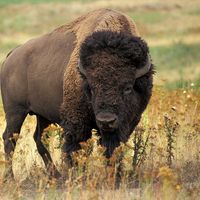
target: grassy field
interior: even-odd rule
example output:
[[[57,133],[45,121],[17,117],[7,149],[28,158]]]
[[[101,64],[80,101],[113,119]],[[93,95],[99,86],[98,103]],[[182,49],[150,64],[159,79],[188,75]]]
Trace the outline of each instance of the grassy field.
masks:
[[[0,63],[2,63],[7,53],[16,46],[25,42],[29,39],[50,31],[59,26],[76,18],[84,13],[97,8],[107,7],[119,10],[130,16],[136,23],[142,37],[148,42],[153,60],[156,66],[155,85],[151,101],[140,123],[139,128],[135,131],[127,145],[120,147],[113,158],[110,167],[105,167],[105,159],[102,155],[102,149],[96,147],[96,137],[94,132],[94,138],[83,145],[83,150],[73,157],[78,163],[78,168],[72,170],[69,180],[63,188],[57,188],[55,180],[49,181],[45,174],[44,165],[37,151],[32,137],[35,126],[35,117],[29,117],[24,123],[20,137],[17,144],[13,159],[13,169],[16,182],[2,183],[2,176],[4,169],[3,141],[0,137],[0,199],[111,199],[167,199],[200,199],[200,117],[199,113],[200,105],[200,1],[178,0],[161,1],[157,0],[140,1],[120,0],[99,1],[81,0],[77,1],[67,0],[6,0],[0,0]],[[59,170],[61,170],[61,154],[58,143],[59,129],[51,125],[46,132],[49,136],[48,141],[48,147]],[[120,164],[122,175],[122,182],[119,190],[114,190],[115,182],[115,173]],[[2,133],[5,127],[4,112],[0,106],[0,128]],[[124,154],[122,167],[117,159]],[[88,152],[93,149],[93,153],[87,156]]]

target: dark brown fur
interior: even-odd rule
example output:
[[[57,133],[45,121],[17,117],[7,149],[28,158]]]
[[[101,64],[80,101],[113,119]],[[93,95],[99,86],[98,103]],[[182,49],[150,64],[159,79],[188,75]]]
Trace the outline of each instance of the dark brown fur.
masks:
[[[148,50],[146,43],[139,38],[135,25],[130,18],[118,12],[107,9],[101,9],[89,13],[66,25],[59,27],[50,33],[38,38],[31,40],[12,51],[6,59],[2,67],[1,74],[1,89],[7,125],[3,135],[6,159],[11,161],[11,152],[14,151],[16,141],[12,139],[14,133],[20,133],[21,126],[28,113],[37,115],[37,126],[34,134],[34,138],[39,152],[42,157],[50,175],[59,177],[59,173],[56,169],[48,152],[45,148],[41,141],[42,130],[52,123],[59,123],[65,129],[63,150],[69,160],[72,152],[80,148],[79,142],[85,141],[91,137],[91,129],[96,128],[101,136],[100,143],[107,148],[106,156],[110,156],[116,146],[118,146],[120,141],[126,142],[129,136],[139,121],[140,117],[148,102],[151,94],[152,82],[152,69],[144,76],[135,80],[135,74],[136,68],[142,67],[147,56]],[[96,122],[96,116],[100,110],[105,110],[105,108],[112,113],[116,113],[119,123],[119,128],[113,132],[107,133],[101,130]],[[122,96],[119,89],[121,82],[131,81],[134,86],[134,90],[132,94],[133,101],[128,100],[122,100]],[[87,76],[80,73],[78,67],[78,61],[81,56],[81,63],[87,72]],[[91,48],[87,50],[87,46],[91,40],[95,35],[98,37],[91,42]],[[7,166],[8,171],[7,175],[12,175],[11,165]],[[120,36],[124,46],[120,50]],[[96,91],[94,96],[91,92],[91,87]],[[103,39],[106,43],[102,49]],[[100,45],[97,50],[95,45]],[[118,47],[114,47],[117,43]]]
[[[146,60],[148,53],[148,48],[146,43],[138,37],[133,36],[129,34],[106,31],[102,31],[94,33],[84,41],[81,47],[80,56],[81,62],[86,74],[83,75],[84,83],[84,87],[87,95],[91,104],[92,110],[95,116],[99,113],[103,111],[116,114],[118,116],[119,126],[114,132],[107,132],[100,130],[99,131],[101,138],[101,142],[107,149],[106,156],[111,156],[114,149],[118,146],[120,142],[126,142],[140,119],[142,113],[146,107],[151,95],[152,85],[152,76],[153,70],[152,66],[148,73],[140,78],[136,79],[135,76],[135,71],[145,65]],[[124,88],[131,84],[132,88],[132,92],[128,95],[123,94]]]

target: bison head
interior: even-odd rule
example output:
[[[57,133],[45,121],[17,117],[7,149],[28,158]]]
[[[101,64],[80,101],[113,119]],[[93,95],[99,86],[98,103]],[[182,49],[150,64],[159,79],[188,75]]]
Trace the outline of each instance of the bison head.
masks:
[[[140,119],[142,113],[146,107],[151,95],[153,67],[149,54],[147,44],[140,38],[129,34],[106,31],[99,31],[86,38],[81,47],[80,51],[79,70],[83,78],[83,88],[88,100],[92,105],[92,109],[93,109],[97,126],[99,131],[101,144],[106,147],[106,156],[109,157],[112,155],[114,149],[122,142],[126,142]]]

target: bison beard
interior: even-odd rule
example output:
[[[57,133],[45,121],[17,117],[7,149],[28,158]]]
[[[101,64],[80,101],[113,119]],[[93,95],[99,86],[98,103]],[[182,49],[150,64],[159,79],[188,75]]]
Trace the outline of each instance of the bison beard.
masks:
[[[128,139],[130,134],[126,134],[130,132],[129,130],[128,132],[128,127],[124,125],[118,130],[113,132],[104,132],[100,131],[101,136],[100,140],[100,144],[107,149],[105,149],[105,156],[108,158],[110,158],[112,155],[114,151],[120,144],[120,142],[126,142]]]
[[[120,140],[119,135],[114,132],[113,133],[107,132],[103,132],[105,133],[101,133],[101,137],[100,142],[101,145],[106,148],[105,152],[105,156],[108,158],[112,156],[113,152],[117,146],[118,147],[120,144]]]
[[[100,137],[101,135],[100,141],[99,141],[102,146],[106,148],[105,151],[105,156],[108,158],[110,158],[112,155],[115,149],[119,146],[121,142],[123,143],[127,142],[132,132],[139,122],[140,121],[140,117],[138,117],[130,124],[128,124],[128,123],[124,121],[117,131],[111,132],[106,132],[100,131]]]

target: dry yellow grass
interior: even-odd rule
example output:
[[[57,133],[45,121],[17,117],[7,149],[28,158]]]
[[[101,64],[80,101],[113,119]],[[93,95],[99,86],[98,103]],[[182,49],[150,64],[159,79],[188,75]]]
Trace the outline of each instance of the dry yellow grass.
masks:
[[[102,155],[103,150],[96,145],[96,136],[94,135],[93,139],[83,144],[83,149],[73,156],[78,164],[78,168],[73,170],[73,174],[66,182],[62,189],[56,189],[56,183],[48,181],[43,164],[36,151],[32,137],[35,124],[35,120],[31,117],[26,121],[14,155],[13,164],[16,182],[4,184],[0,186],[0,192],[5,200],[14,197],[28,199],[32,197],[39,199],[47,198],[52,199],[174,199],[191,198],[198,199],[200,194],[200,161],[199,156],[200,134],[200,118],[199,114],[200,106],[200,96],[195,92],[192,86],[187,90],[179,90],[170,92],[161,88],[155,88],[150,104],[147,110],[144,114],[138,130],[134,132],[128,144],[118,149],[111,160],[111,167],[106,167],[105,163],[105,159]],[[142,139],[144,143],[149,134],[148,144],[142,155],[141,162],[135,166],[132,165],[133,153],[133,138],[140,136],[134,134],[142,134]],[[49,141],[50,145],[49,148],[58,167],[61,171],[60,149],[58,149],[58,138],[55,137],[57,128],[51,125],[46,132],[50,133]],[[118,164],[117,160],[121,154],[124,153],[122,173],[122,182],[119,190],[115,191],[115,186],[116,172]],[[168,162],[169,154],[167,147],[169,146],[167,133],[171,133],[173,140],[171,144],[173,148],[170,153],[172,161],[170,167]],[[6,191],[11,186],[16,189],[10,191],[8,195]],[[94,147],[92,154],[86,153]],[[173,127],[177,126],[173,133]],[[143,146],[141,146],[139,150],[143,150]],[[167,125],[166,117],[169,120]],[[1,163],[1,170],[4,164]],[[60,196],[60,190],[63,192]]]

